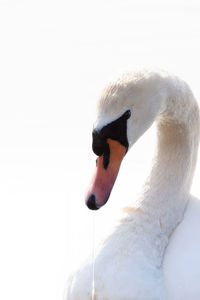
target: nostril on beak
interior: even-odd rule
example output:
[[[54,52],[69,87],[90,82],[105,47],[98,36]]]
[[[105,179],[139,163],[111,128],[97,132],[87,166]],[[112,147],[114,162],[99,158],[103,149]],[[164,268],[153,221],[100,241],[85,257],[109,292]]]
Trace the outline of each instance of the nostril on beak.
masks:
[[[93,194],[92,193],[88,199],[86,204],[89,209],[94,210],[96,210],[100,207],[97,207],[96,202],[95,195]]]

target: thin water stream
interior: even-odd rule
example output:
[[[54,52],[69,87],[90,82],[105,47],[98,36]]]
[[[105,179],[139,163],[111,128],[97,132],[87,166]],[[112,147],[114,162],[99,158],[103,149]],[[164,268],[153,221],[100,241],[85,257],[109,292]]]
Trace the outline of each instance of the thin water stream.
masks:
[[[94,280],[95,274],[95,213],[93,213],[92,220],[92,287],[91,285],[92,291],[92,295],[91,300],[95,300],[95,278]]]

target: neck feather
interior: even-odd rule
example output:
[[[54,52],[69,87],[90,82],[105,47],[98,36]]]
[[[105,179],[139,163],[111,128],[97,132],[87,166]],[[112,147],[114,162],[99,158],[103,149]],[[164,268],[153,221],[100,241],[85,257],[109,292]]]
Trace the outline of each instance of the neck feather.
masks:
[[[132,212],[132,219],[138,220],[136,226],[142,228],[142,237],[141,242],[146,244],[139,248],[144,250],[144,255],[155,262],[156,265],[160,265],[162,262],[164,251],[168,243],[168,239],[173,231],[183,218],[184,212],[189,198],[189,194],[195,166],[197,155],[199,139],[199,110],[195,100],[188,87],[183,93],[183,89],[178,91],[176,97],[168,97],[165,104],[165,108],[157,117],[157,151],[154,160],[153,167],[145,184],[142,192],[139,198],[139,205],[137,210]],[[175,94],[173,89],[173,96]]]
[[[186,90],[174,99],[168,97],[166,101],[166,109],[157,117],[157,152],[155,156],[154,163],[150,176],[146,183],[144,191],[142,206],[150,211],[157,211],[161,218],[165,216],[168,224],[165,225],[166,233],[170,234],[174,228],[182,219],[187,202],[193,177],[194,170],[196,162],[199,140],[199,109],[193,96],[188,87],[187,94]]]

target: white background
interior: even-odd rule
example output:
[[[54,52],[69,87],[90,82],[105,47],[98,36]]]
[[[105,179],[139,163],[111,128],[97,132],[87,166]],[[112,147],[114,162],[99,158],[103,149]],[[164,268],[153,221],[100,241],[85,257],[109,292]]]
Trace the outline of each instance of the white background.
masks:
[[[69,1],[59,0],[15,0],[11,1],[0,0],[0,299],[41,300],[62,300],[66,278],[79,259],[92,249],[93,213],[84,206],[84,195],[95,165],[95,158],[91,150],[91,134],[96,102],[101,89],[108,80],[122,71],[131,70],[137,67],[155,66],[167,69],[181,76],[189,82],[196,95],[200,100],[200,6],[199,1],[187,0],[148,0],[100,0]],[[151,160],[154,142],[154,130],[150,129],[125,159],[111,197],[107,205],[98,212],[95,220],[97,230],[103,234],[119,207],[130,201],[142,182]],[[199,173],[198,171],[193,188],[194,195],[198,195],[199,189],[198,183]]]

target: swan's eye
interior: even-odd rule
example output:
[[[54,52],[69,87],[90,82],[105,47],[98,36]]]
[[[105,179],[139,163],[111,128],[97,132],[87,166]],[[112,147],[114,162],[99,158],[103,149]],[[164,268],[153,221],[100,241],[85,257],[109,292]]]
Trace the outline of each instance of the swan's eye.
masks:
[[[131,115],[131,111],[129,110],[127,110],[124,114],[123,116],[127,119],[129,119]]]

